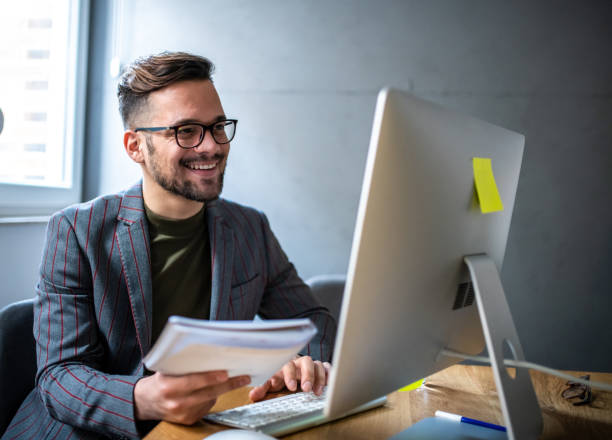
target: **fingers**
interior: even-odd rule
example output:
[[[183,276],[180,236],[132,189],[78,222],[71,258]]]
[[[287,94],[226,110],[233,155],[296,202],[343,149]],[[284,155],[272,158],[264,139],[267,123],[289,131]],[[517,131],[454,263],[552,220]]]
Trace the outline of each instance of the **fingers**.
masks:
[[[327,379],[326,370],[322,362],[318,361],[314,361],[315,378],[315,382],[313,386],[313,390],[316,395],[321,395],[326,384]]]
[[[230,378],[224,382],[209,386],[192,392],[189,397],[194,403],[203,401],[214,400],[220,395],[232,390],[246,385],[250,383],[250,376],[238,376]]]
[[[211,371],[209,372],[195,373],[179,376],[173,376],[157,373],[153,376],[157,376],[157,384],[162,395],[166,397],[172,397],[176,395],[183,395],[192,393],[205,388],[226,382],[228,379],[227,371]]]
[[[317,395],[321,395],[327,382],[331,364],[327,362],[314,361],[309,356],[305,356],[293,361],[298,365],[298,369],[297,373],[301,379],[301,387],[304,392],[313,392]]]
[[[281,369],[282,377],[281,386],[285,385],[291,391],[297,391],[297,386],[298,372],[296,366],[295,361],[290,361]]]
[[[249,393],[249,398],[254,402],[261,400],[264,398],[270,388],[271,384],[271,383],[270,379],[262,385],[253,388]]]
[[[190,374],[182,376],[170,376],[157,373],[151,376],[143,378],[136,383],[134,390],[134,399],[136,418],[140,420],[165,420],[185,424],[191,424],[198,420],[211,409],[219,395],[234,389],[244,386],[250,382],[250,376],[241,376],[229,378],[226,371],[209,372]]]
[[[303,392],[313,392],[317,395],[321,395],[327,382],[330,372],[331,366],[330,362],[313,361],[311,357],[307,356],[303,356],[293,360],[284,365],[282,369],[271,377],[266,383],[252,389],[249,394],[250,399],[255,402],[263,399],[267,393],[279,391],[285,386],[291,391],[298,391],[298,381]]]
[[[295,361],[299,369],[300,373],[301,383],[301,387],[302,391],[306,392],[310,392],[314,390],[314,386],[316,382],[315,369],[314,363],[311,357],[307,356],[303,356]]]

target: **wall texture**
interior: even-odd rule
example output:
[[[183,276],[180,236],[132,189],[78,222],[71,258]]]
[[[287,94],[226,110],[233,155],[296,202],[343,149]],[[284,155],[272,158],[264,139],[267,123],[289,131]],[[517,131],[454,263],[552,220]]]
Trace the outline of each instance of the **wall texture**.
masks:
[[[216,83],[227,114],[240,120],[227,171],[224,196],[264,210],[286,251],[304,278],[321,273],[342,273],[346,271],[377,90],[388,84],[525,134],[526,149],[503,273],[504,286],[528,359],[562,368],[609,370],[612,362],[609,346],[612,330],[608,316],[612,306],[612,173],[612,57],[612,3],[605,1],[447,1],[283,0],[218,2],[133,0],[124,4],[123,25],[119,30],[122,61],[164,50],[187,50],[208,56],[217,64]],[[116,81],[108,75],[113,24],[110,3],[94,2],[89,94],[86,198],[123,188],[139,178],[139,170],[122,152],[122,132],[115,95]]]

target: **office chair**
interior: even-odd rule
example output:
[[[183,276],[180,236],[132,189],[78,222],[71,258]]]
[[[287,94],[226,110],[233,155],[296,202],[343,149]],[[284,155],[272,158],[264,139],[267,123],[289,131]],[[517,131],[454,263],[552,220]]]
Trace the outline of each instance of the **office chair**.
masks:
[[[336,274],[329,275],[317,275],[305,281],[310,287],[312,292],[315,297],[323,306],[327,307],[334,318],[338,322],[346,279],[346,275]]]
[[[0,436],[4,433],[10,422],[28,393],[34,388],[34,382],[37,369],[35,350],[35,343],[33,335],[33,298],[8,305],[0,310]]]

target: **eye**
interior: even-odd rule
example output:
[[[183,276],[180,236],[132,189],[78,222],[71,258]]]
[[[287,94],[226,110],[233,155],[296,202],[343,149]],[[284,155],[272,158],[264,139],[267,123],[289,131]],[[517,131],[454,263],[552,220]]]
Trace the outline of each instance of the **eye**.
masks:
[[[186,136],[193,135],[196,131],[196,130],[195,126],[190,125],[188,126],[182,126],[177,129],[177,133],[181,136]]]

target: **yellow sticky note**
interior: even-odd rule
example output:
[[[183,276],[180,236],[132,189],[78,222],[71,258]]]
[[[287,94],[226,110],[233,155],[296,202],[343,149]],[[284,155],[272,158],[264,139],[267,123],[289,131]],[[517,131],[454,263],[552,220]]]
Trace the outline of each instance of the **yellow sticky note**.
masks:
[[[474,157],[473,160],[473,165],[475,186],[482,213],[489,213],[499,211],[503,211],[504,208],[500,197],[493,173],[492,168],[491,159]]]
[[[406,391],[410,391],[418,388],[424,384],[425,383],[425,379],[421,379],[406,386],[398,390],[399,391],[401,392]]]

